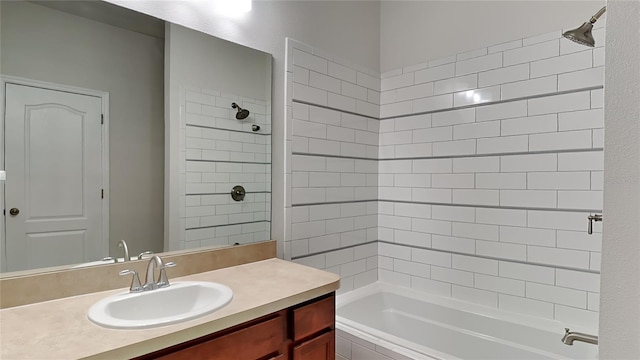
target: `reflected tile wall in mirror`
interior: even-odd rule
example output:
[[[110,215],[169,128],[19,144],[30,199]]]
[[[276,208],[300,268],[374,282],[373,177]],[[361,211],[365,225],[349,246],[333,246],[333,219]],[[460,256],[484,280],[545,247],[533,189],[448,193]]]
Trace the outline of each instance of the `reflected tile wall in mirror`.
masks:
[[[271,191],[270,178],[271,147],[269,101],[203,89],[184,89],[182,119],[184,123],[184,166],[185,198],[181,218],[184,228],[181,238],[185,248],[208,246],[242,244],[268,240],[270,236],[270,203]],[[247,191],[243,201],[234,201],[231,196],[231,189],[239,184]],[[236,120],[236,110],[230,110],[232,102],[251,112],[246,119]],[[260,128],[254,132],[254,124]]]

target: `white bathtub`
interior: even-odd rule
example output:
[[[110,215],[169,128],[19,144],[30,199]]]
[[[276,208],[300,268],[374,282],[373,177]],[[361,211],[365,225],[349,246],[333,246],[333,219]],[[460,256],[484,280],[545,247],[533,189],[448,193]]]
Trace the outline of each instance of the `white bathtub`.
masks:
[[[564,345],[561,341],[566,325],[555,321],[530,317],[443,297],[434,296],[389,284],[378,282],[338,296],[336,326],[341,331],[401,355],[416,359],[507,359],[511,360],[532,359],[598,359],[597,346],[578,342],[571,346]]]

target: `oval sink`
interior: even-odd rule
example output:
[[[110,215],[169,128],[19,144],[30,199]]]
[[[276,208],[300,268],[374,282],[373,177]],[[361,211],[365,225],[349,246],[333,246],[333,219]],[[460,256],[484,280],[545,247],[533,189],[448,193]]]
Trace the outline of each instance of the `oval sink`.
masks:
[[[189,320],[208,314],[225,306],[231,301],[234,292],[228,287],[219,283],[205,282],[185,282],[173,282],[169,287],[137,293],[126,292],[110,296],[95,303],[88,311],[88,318],[93,322],[104,327],[120,329],[139,329],[167,325]]]

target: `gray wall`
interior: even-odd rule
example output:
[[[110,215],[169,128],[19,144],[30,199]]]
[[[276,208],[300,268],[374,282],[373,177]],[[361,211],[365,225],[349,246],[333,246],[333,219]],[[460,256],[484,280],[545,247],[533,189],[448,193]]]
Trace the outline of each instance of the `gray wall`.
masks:
[[[170,73],[172,78],[178,81],[178,86],[185,86],[203,88],[236,94],[252,98],[271,101],[271,55],[266,53],[174,24],[168,24],[170,35]]]
[[[544,1],[418,1],[387,0],[381,1],[380,28],[380,69],[382,73],[405,66],[413,65],[430,60],[530,36],[578,26],[589,19],[606,2],[601,0]]]
[[[110,229],[110,255],[122,255],[115,245],[119,239],[127,239],[132,254],[146,250],[163,251],[163,219],[164,124],[163,95],[164,40],[118,28],[25,2],[2,1],[1,21],[2,45],[0,62],[2,74],[105,91],[110,93]]]
[[[605,98],[605,164],[603,242],[601,288],[600,337],[600,359],[640,359],[640,252],[640,167],[640,81],[640,23],[640,3],[636,1],[609,1],[607,5],[606,63]]]

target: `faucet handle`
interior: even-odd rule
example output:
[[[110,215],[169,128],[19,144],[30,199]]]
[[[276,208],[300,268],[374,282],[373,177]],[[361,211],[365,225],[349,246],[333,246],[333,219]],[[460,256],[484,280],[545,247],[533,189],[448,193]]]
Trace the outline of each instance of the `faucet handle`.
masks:
[[[168,268],[175,267],[177,263],[173,262],[168,262],[166,263],[160,267],[160,274],[159,279],[157,284],[159,288],[168,287],[170,284],[167,277],[165,269]]]
[[[138,260],[142,260],[145,255],[151,255],[155,253],[152,251],[145,251],[141,253],[137,256]]]
[[[590,236],[593,232],[593,222],[603,221],[603,215],[601,214],[590,214],[588,217],[589,222],[588,223],[588,230],[587,232]]]
[[[139,276],[137,272],[138,271],[126,269],[119,272],[119,275],[122,276],[133,274],[132,280],[130,288],[130,292],[142,292],[143,288],[140,282]]]
[[[114,263],[118,263],[118,259],[110,256],[108,257],[104,257],[106,258],[101,259],[101,261],[113,261]]]

